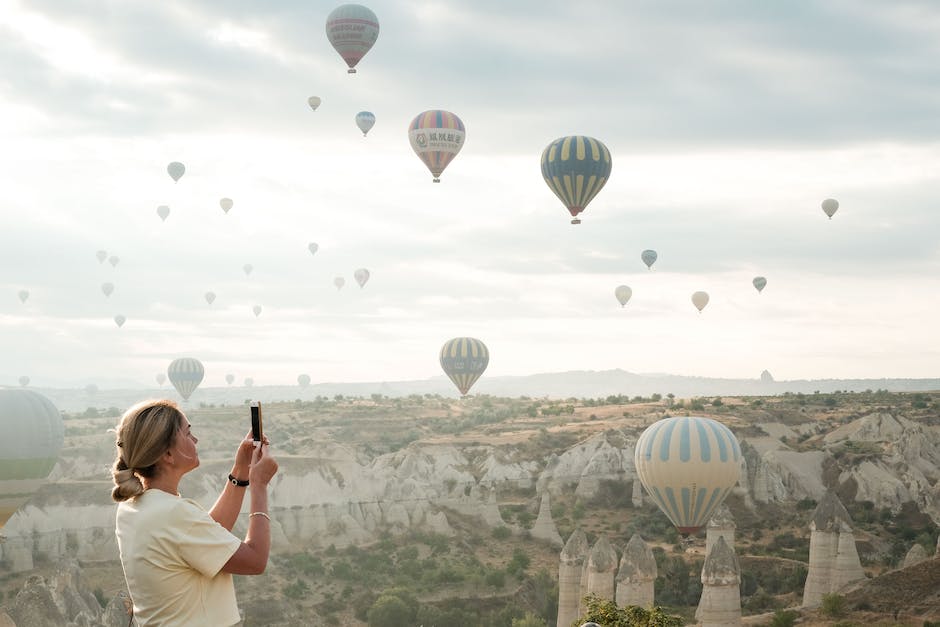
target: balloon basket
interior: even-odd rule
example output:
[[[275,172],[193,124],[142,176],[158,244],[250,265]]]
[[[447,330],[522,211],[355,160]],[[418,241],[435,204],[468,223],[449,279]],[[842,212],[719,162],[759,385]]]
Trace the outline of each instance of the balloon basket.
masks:
[[[577,218],[573,218],[570,223],[574,225],[581,224],[581,220]]]
[[[347,70],[348,75],[349,74],[353,74],[357,73],[356,69],[355,68],[351,68]]]
[[[440,179],[435,177],[435,178],[432,179],[433,184],[434,183],[440,183]]]

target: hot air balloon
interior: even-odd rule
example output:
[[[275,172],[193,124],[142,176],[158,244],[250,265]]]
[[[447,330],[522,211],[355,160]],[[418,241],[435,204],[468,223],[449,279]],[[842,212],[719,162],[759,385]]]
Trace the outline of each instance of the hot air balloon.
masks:
[[[230,385],[234,382],[235,378],[236,377],[232,374],[227,374],[225,377],[226,382]]]
[[[108,254],[107,251],[103,250],[98,250],[96,253],[96,257],[101,265],[107,258]]]
[[[252,387],[254,383],[254,381],[252,377],[248,377],[244,379],[244,383],[245,387]]]
[[[210,291],[205,293],[204,297],[206,301],[211,306],[216,298],[216,294],[214,292]]]
[[[650,269],[655,262],[658,258],[657,251],[650,249],[642,251],[641,258],[645,265]]]
[[[830,219],[835,214],[839,207],[839,203],[836,199],[829,198],[822,201],[821,206],[823,210]]]
[[[160,205],[156,210],[157,215],[161,218],[162,222],[166,220],[170,213],[170,208],[165,205]]]
[[[114,317],[114,321],[119,328],[121,328],[126,321],[126,317],[123,315],[118,314]]]
[[[252,308],[253,314],[257,317],[261,314],[262,310],[262,306],[258,305],[254,305]]]
[[[233,206],[233,200],[229,198],[221,198],[219,202],[221,208],[226,215]]]
[[[297,381],[300,386],[305,388],[310,384],[311,380],[310,376],[306,374],[301,374],[297,377]]]
[[[331,44],[344,60],[348,66],[348,74],[356,73],[355,67],[362,58],[373,46],[379,33],[379,23],[374,13],[366,7],[356,4],[347,4],[336,8],[329,15],[326,22],[326,34]]]
[[[625,285],[619,285],[615,290],[615,295],[617,299],[620,303],[622,307],[629,301],[632,295],[632,289]]]
[[[93,384],[87,384],[84,389],[87,395],[92,396],[93,396],[98,393],[98,389],[97,385]]]
[[[760,276],[753,278],[752,283],[759,293],[763,290],[767,283],[767,278]]]
[[[188,400],[192,394],[203,380],[205,372],[203,365],[199,360],[190,357],[176,358],[168,365],[167,374],[169,379],[184,400]]]
[[[253,266],[250,264],[246,264],[243,266],[243,270],[246,275],[250,275],[253,270]]]
[[[165,383],[166,379],[166,375],[163,373],[158,373],[155,378],[156,382],[161,386]]]
[[[414,151],[425,164],[433,176],[433,182],[439,183],[441,174],[463,147],[465,136],[465,128],[463,123],[455,114],[441,110],[430,110],[421,113],[413,119],[409,126],[409,140]]]
[[[578,216],[605,185],[610,175],[612,164],[610,153],[606,146],[599,140],[584,136],[568,136],[554,140],[544,149],[541,159],[541,172],[546,183],[568,209],[572,217],[571,224],[581,224]]]
[[[361,289],[370,278],[370,272],[365,268],[360,268],[354,271],[354,277],[357,282],[360,285]]]
[[[729,429],[715,420],[701,417],[683,416],[662,419],[652,424],[640,435],[635,448],[634,461],[638,477],[650,496],[682,534],[693,533],[705,525],[739,479],[741,452],[737,439]]]
[[[113,293],[114,289],[114,283],[106,282],[101,285],[101,290],[104,295],[108,297]]]
[[[183,163],[177,162],[171,162],[167,167],[167,171],[171,178],[176,182],[182,177],[185,172],[185,167]]]
[[[18,293],[18,297],[21,302],[25,304],[31,293],[27,290],[20,290]]]
[[[440,350],[440,363],[443,370],[457,387],[461,394],[465,396],[476,381],[480,377],[487,367],[489,359],[488,349],[483,342],[477,339],[468,337],[459,337],[446,341]]]
[[[18,380],[20,385],[23,387],[27,387],[29,385],[30,381],[30,377],[28,376],[20,376]]]
[[[691,301],[700,313],[709,302],[709,296],[706,292],[702,291],[698,291],[693,293],[691,297]]]
[[[108,260],[111,266],[114,267],[118,264],[120,260],[118,256],[114,255],[110,256]]]
[[[315,255],[318,250],[318,244],[314,242],[312,242],[308,244],[308,248],[309,252],[313,255]]]
[[[321,98],[316,96],[312,96],[308,98],[308,104],[313,111],[314,111],[320,106],[321,102]]]
[[[373,113],[366,111],[361,111],[356,115],[355,120],[357,126],[363,133],[364,138],[370,129],[375,125],[375,117]]]
[[[333,283],[334,285],[337,289],[338,290],[342,289],[345,284],[345,280],[342,276],[338,276],[334,278]]]
[[[0,530],[21,504],[22,506],[44,483],[55,465],[64,440],[64,428],[59,411],[48,398],[31,390],[0,389],[0,429],[4,435],[0,440]]]

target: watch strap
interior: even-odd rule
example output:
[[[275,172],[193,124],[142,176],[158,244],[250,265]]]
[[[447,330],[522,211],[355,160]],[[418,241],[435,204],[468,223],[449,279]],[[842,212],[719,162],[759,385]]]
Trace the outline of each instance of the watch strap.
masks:
[[[249,480],[240,480],[235,477],[231,474],[228,474],[228,480],[234,485],[240,487],[245,487],[249,486]]]

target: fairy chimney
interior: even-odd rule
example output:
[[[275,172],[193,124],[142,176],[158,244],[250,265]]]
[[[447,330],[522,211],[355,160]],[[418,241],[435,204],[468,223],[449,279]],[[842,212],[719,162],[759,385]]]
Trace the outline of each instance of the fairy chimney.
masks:
[[[701,576],[703,586],[702,595],[695,616],[698,625],[702,627],[736,627],[741,625],[740,578],[740,568],[735,551],[720,535],[706,557]]]
[[[581,577],[589,550],[587,536],[581,528],[577,528],[570,536],[560,555],[559,574],[559,599],[557,627],[569,627],[579,616],[579,605],[581,594]]]
[[[598,538],[590,552],[587,563],[586,574],[587,578],[586,585],[586,594],[595,594],[599,599],[615,601],[615,580],[618,563],[618,554],[605,535]]]
[[[651,607],[654,602],[654,583],[658,575],[657,565],[651,549],[639,534],[635,533],[625,547],[620,563],[617,578],[616,603],[620,606],[627,606],[631,605],[646,608]]]
[[[724,538],[726,543],[731,547],[734,547],[736,525],[730,510],[726,504],[722,503],[708,522],[706,530],[706,547],[705,554],[708,555],[719,537]]]
[[[809,567],[804,590],[803,607],[816,607],[820,605],[824,595],[837,592],[846,585],[864,578],[852,530],[851,520],[847,511],[833,491],[827,491],[817,506],[809,525],[811,531],[809,555]]]

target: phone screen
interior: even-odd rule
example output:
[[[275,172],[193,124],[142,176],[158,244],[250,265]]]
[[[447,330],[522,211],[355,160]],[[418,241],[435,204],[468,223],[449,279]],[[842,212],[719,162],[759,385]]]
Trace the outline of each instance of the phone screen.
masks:
[[[252,439],[256,442],[262,442],[263,440],[262,415],[260,402],[255,401],[250,404],[251,417]]]

